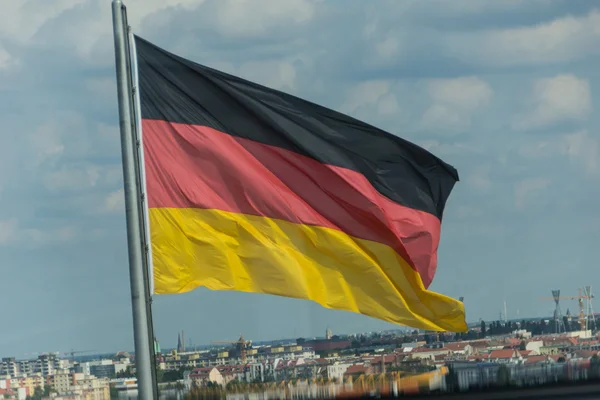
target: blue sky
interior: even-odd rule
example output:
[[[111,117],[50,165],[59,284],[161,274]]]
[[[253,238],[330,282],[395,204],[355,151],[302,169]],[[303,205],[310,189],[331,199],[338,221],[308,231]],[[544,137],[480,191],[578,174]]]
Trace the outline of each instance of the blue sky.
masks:
[[[597,105],[600,88],[600,8],[596,1],[478,1],[240,0],[133,0],[126,2],[133,31],[164,48],[204,64],[280,89],[351,114],[424,146],[457,168],[461,177],[447,205],[443,223],[438,272],[431,289],[456,297],[464,296],[468,320],[496,318],[506,299],[509,317],[549,315],[553,304],[538,301],[556,287],[573,296],[583,284],[598,285],[598,242],[600,238],[600,214],[595,205],[600,197],[600,115]],[[109,0],[31,0],[4,4],[0,21],[0,204],[0,303],[0,357],[35,352],[81,350],[114,351],[133,347],[122,189],[112,33]],[[326,328],[345,333],[395,328],[389,324],[358,315],[327,310],[308,302],[258,295],[198,290],[186,295],[155,297],[155,329],[162,346],[175,346],[178,329],[196,343],[235,338],[240,333],[253,340],[322,335]],[[577,308],[573,302],[563,304],[563,310]]]

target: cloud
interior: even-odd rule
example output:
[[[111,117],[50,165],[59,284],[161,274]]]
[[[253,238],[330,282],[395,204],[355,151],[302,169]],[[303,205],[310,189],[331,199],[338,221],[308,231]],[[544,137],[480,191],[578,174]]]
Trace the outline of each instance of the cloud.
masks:
[[[168,50],[205,64],[343,111],[422,145],[457,168],[462,178],[449,200],[440,252],[440,269],[435,289],[446,294],[459,293],[473,299],[468,312],[473,317],[492,317],[493,300],[485,301],[470,286],[453,279],[458,269],[482,283],[496,270],[513,277],[520,267],[538,262],[557,272],[555,249],[577,256],[587,274],[593,273],[593,243],[599,224],[592,217],[599,188],[586,181],[598,176],[598,114],[591,103],[598,86],[597,12],[583,2],[561,1],[447,2],[345,0],[341,2],[309,1],[125,0],[134,31]],[[64,303],[50,302],[48,308],[70,307],[74,320],[92,312],[118,314],[123,307],[118,299],[102,297],[107,288],[119,288],[114,293],[127,293],[126,251],[113,49],[109,0],[29,0],[8,2],[0,17],[0,59],[9,60],[0,67],[0,115],[3,121],[0,172],[3,208],[0,212],[0,240],[15,282],[32,284],[23,265],[45,267],[36,274],[41,285],[35,291],[45,298],[63,294]],[[275,331],[256,330],[256,336],[292,336],[295,322],[313,336],[335,315],[341,315],[334,330],[374,329],[371,320],[298,305],[294,313],[281,313],[290,304],[262,296],[265,306],[250,309],[273,309],[273,315],[302,315]],[[129,347],[129,317],[125,312],[122,324],[114,327],[115,335],[57,330],[58,335],[40,337],[39,347],[66,346],[76,336],[110,349]],[[160,338],[180,322],[170,311],[176,301],[185,312],[200,298],[208,304],[217,297],[231,300],[232,294],[197,291],[192,294],[157,300],[156,327]],[[211,313],[231,313],[231,329],[243,329],[248,319],[232,299],[230,308],[221,303]],[[576,285],[577,274],[548,273],[538,278],[542,286]],[[33,322],[17,317],[40,305],[27,298],[13,310],[20,330],[36,330]],[[218,326],[208,335],[192,320],[189,327],[200,344],[228,331]],[[72,289],[94,281],[82,294],[93,300],[83,305],[72,303]],[[8,329],[7,335],[15,338],[5,352],[23,351],[30,343]],[[515,130],[511,122],[527,120],[528,125],[543,128],[548,134]],[[574,85],[554,86],[548,81],[560,76],[573,77]],[[501,298],[502,284],[488,288],[485,298]],[[515,291],[515,300],[527,305],[527,287]],[[552,239],[547,233],[560,230],[574,233],[568,238]],[[6,296],[20,295],[12,285]],[[512,249],[508,257],[499,242]],[[439,130],[462,135],[439,135]],[[589,98],[590,109],[579,100]],[[68,268],[85,262],[86,268]]]
[[[9,220],[0,221],[0,245],[10,243],[8,242],[12,241],[15,235],[18,222],[14,219]]]
[[[11,220],[0,221],[0,245],[5,246],[9,245],[16,246],[28,247],[28,248],[66,243],[72,241],[77,235],[77,229],[73,226],[64,226],[44,229],[37,227],[26,227],[21,225],[17,219],[9,219]]]
[[[3,11],[0,15],[0,33],[19,40],[26,41],[30,39],[47,21],[57,17],[65,11],[83,3],[85,0],[55,0],[51,1],[43,0],[31,0],[29,1],[11,1],[2,3]]]
[[[82,164],[78,163],[68,164],[61,163],[56,169],[52,169],[43,175],[43,183],[46,188],[51,191],[65,193],[75,191],[88,191],[93,188],[113,187],[121,182],[122,176],[120,165],[113,164],[99,165],[88,163]]]
[[[480,154],[483,150],[476,145],[471,143],[458,142],[450,143],[442,143],[437,140],[417,140],[416,143],[420,146],[436,155],[445,156],[471,155]]]
[[[74,114],[69,114],[55,120],[49,120],[35,130],[30,136],[30,145],[33,151],[33,161],[35,165],[39,165],[45,162],[59,157],[64,153],[65,149],[64,139],[65,131],[72,129],[74,125],[80,125],[83,121],[79,118],[74,116]]]
[[[521,181],[515,184],[514,191],[514,199],[516,208],[522,210],[529,206],[539,198],[539,196],[543,190],[550,186],[551,182],[550,178],[529,178]]]
[[[582,131],[566,135],[564,140],[566,144],[566,154],[570,157],[573,162],[583,165],[588,173],[595,175],[600,174],[600,141],[597,136],[593,137],[586,129]]]
[[[448,53],[465,62],[488,66],[501,67],[520,65],[537,65],[551,63],[560,63],[572,61],[600,52],[597,43],[600,38],[600,11],[593,10],[584,16],[565,16],[546,22],[533,25],[504,29],[487,29],[476,32],[472,32],[449,35],[444,41]]]
[[[204,6],[207,7],[217,30],[221,35],[237,37],[257,37],[265,35],[274,28],[304,24],[311,20],[314,14],[314,3],[307,0],[262,0],[259,8],[254,0],[213,0],[206,2]]]
[[[481,109],[489,104],[493,95],[493,90],[487,82],[477,77],[461,77],[450,79],[440,79],[430,80],[427,84],[427,91],[431,100],[431,104],[424,113],[422,119],[421,124],[424,129],[429,130],[460,131],[468,128],[471,124],[472,114],[476,111]]]
[[[124,192],[122,188],[118,190],[110,193],[105,197],[104,202],[104,207],[103,211],[109,213],[120,213],[124,212]]]
[[[78,189],[86,189],[90,187],[94,187],[97,183],[100,176],[100,172],[98,166],[92,166],[85,168],[71,168],[63,166],[59,169],[51,172],[44,178],[44,186],[50,190],[56,191]]]
[[[491,165],[485,165],[474,169],[474,171],[468,175],[465,180],[468,184],[472,186],[477,190],[481,192],[488,192],[492,187],[492,182],[490,176],[491,169]]]
[[[275,89],[284,90],[293,90],[296,85],[296,69],[290,62],[275,60],[263,60],[261,61],[252,61],[242,64],[237,71],[238,75],[244,78]]]
[[[388,94],[392,86],[392,82],[384,80],[378,80],[374,81],[368,81],[362,82],[349,90],[346,96],[345,103],[340,107],[343,112],[352,113],[361,107],[377,103],[383,96]]]
[[[7,68],[15,61],[12,55],[5,49],[0,45],[0,70]]]
[[[532,96],[531,100],[533,107],[525,116],[520,116],[515,124],[517,128],[522,129],[541,128],[559,122],[572,120],[579,121],[586,119],[592,110],[592,99],[590,86],[588,81],[577,77],[573,75],[558,75],[552,78],[547,78],[539,79],[534,83]]]

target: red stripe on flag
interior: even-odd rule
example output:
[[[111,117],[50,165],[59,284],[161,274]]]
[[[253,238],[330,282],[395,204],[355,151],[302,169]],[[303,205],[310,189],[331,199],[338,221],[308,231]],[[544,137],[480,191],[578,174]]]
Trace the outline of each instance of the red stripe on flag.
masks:
[[[437,216],[400,205],[381,195],[363,175],[355,171],[322,163],[288,150],[229,135],[207,127],[143,119],[143,128],[149,207],[220,209],[226,211],[269,217],[296,223],[320,226],[337,229],[355,237],[382,243],[391,247],[419,272],[426,288],[431,283],[437,266],[437,250],[440,234],[440,222]]]

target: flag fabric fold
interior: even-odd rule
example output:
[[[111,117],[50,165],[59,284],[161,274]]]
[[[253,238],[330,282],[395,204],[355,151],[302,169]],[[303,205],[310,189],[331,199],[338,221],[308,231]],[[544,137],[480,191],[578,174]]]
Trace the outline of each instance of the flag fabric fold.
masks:
[[[183,293],[201,286],[216,290],[232,290],[270,294],[310,300],[329,308],[351,311],[420,329],[466,331],[463,303],[427,289],[435,275],[442,216],[446,201],[459,177],[455,169],[425,150],[405,140],[350,117],[287,94],[211,69],[170,53],[136,36],[143,139],[155,294]]]

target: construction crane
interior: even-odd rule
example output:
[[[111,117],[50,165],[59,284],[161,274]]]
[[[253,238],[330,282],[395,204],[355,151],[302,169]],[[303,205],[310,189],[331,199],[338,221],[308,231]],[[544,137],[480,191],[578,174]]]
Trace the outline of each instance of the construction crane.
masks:
[[[579,307],[578,321],[580,326],[580,330],[586,330],[587,326],[588,317],[586,314],[585,309],[584,300],[590,300],[594,297],[590,292],[590,295],[582,294],[582,290],[580,287],[578,290],[579,296],[555,296],[551,298],[540,298],[540,300],[545,301],[552,301],[556,302],[558,310],[558,301],[563,300],[577,300]]]
[[[242,333],[237,341],[213,341],[210,343],[217,344],[231,344],[235,346],[236,350],[241,356],[242,363],[246,363],[247,350],[251,348],[252,342],[253,341],[247,340],[246,341]]]
[[[75,362],[75,354],[79,354],[88,353],[94,352],[96,350],[88,350],[78,351],[72,350],[69,352],[60,353],[63,355],[70,355],[73,363]]]

